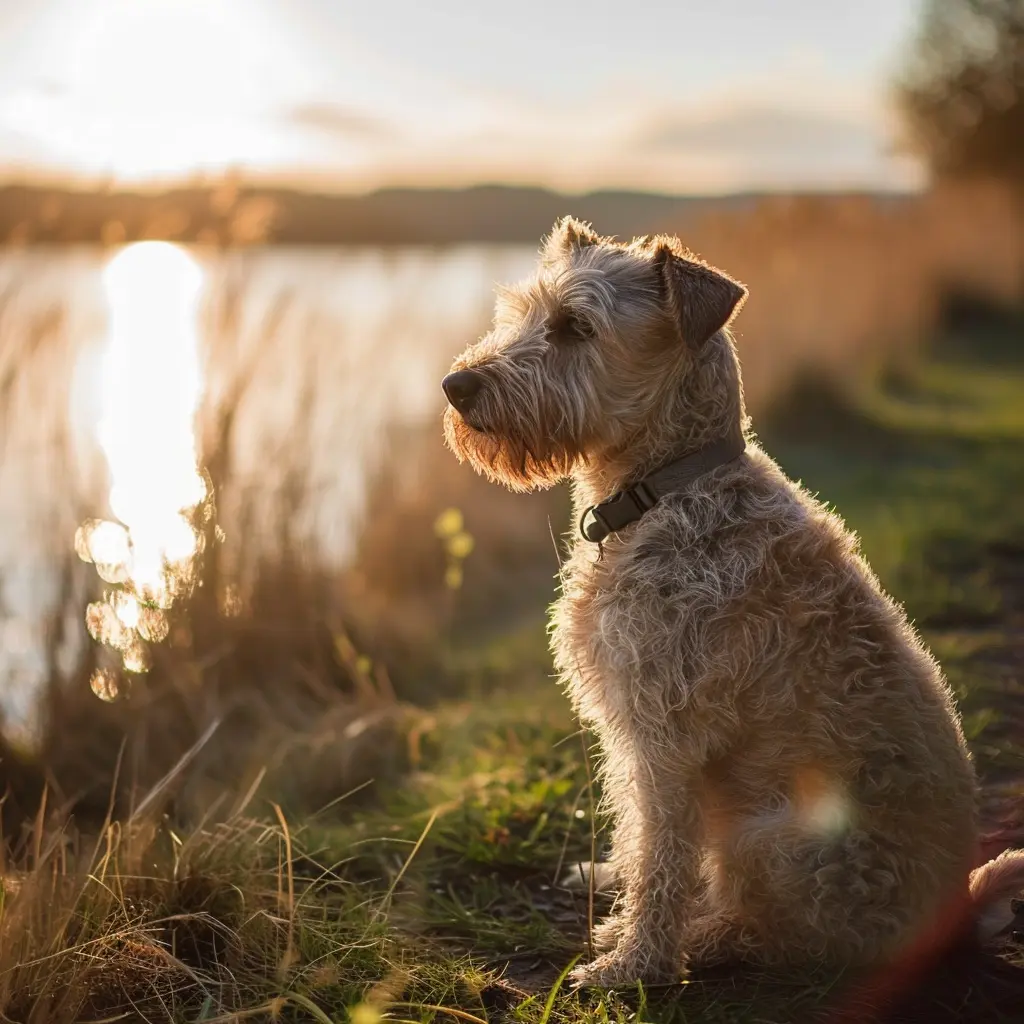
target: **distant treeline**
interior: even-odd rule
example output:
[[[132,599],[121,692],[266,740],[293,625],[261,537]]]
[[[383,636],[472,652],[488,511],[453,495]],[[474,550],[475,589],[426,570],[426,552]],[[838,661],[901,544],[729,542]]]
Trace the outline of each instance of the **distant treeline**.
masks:
[[[209,186],[185,187],[159,192],[91,191],[24,185],[0,186],[0,244],[91,243],[115,244],[140,239],[162,239],[225,245],[269,243],[306,245],[335,244],[445,244],[475,242],[536,243],[558,217],[568,213],[592,221],[602,233],[625,236],[677,229],[695,216],[754,204],[756,195],[698,198],[611,191],[569,196],[537,188],[482,186],[460,190],[391,188],[360,196],[323,194],[229,183]]]

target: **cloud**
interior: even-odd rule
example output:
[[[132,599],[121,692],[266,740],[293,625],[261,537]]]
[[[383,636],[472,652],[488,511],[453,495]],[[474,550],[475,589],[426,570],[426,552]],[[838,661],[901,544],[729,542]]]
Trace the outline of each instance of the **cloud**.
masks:
[[[702,117],[667,114],[639,129],[635,143],[652,151],[698,153],[741,159],[837,159],[862,158],[880,151],[882,143],[877,126],[839,114],[779,107],[749,105]]]
[[[310,102],[295,106],[286,111],[284,118],[289,124],[345,140],[380,141],[393,139],[396,134],[395,126],[384,119],[329,102]]]
[[[56,97],[65,95],[68,91],[68,87],[66,83],[54,78],[41,78],[29,84],[26,90],[34,92],[43,97]]]

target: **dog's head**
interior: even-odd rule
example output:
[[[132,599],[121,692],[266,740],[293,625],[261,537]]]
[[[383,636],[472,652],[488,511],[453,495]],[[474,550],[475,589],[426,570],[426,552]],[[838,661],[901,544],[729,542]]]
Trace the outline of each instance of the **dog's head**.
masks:
[[[445,413],[446,440],[455,453],[489,477],[519,491],[548,486],[570,475],[577,464],[605,458],[642,436],[658,432],[658,420],[677,415],[680,392],[686,390],[687,415],[701,422],[728,413],[720,409],[735,362],[729,338],[721,334],[747,293],[740,284],[694,257],[674,237],[645,238],[624,245],[596,235],[588,226],[567,217],[558,222],[543,247],[537,271],[529,281],[499,291],[492,330],[458,357],[442,384],[449,403]]]

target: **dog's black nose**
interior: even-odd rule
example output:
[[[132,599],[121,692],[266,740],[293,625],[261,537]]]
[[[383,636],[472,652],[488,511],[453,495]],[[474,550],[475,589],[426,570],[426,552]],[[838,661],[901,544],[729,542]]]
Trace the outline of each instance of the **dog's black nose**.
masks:
[[[460,412],[465,412],[472,407],[482,386],[482,378],[472,370],[461,370],[447,375],[442,382],[442,388],[451,405]]]

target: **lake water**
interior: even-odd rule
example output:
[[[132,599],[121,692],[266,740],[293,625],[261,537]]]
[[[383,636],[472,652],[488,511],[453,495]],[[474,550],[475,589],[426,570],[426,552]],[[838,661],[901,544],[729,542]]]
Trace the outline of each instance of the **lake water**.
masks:
[[[531,248],[463,247],[447,249],[246,250],[228,253],[192,252],[203,274],[198,317],[202,374],[197,445],[226,439],[232,479],[221,517],[246,524],[245,548],[272,541],[270,525],[279,513],[282,490],[297,487],[304,495],[292,536],[327,564],[341,566],[353,558],[365,512],[369,485],[400,440],[425,429],[435,431],[443,402],[438,383],[454,355],[486,327],[495,283],[522,277],[535,259]],[[99,425],[115,398],[104,384],[104,361],[111,339],[111,298],[103,274],[111,254],[75,249],[8,252],[0,256],[0,680],[9,717],[22,719],[47,668],[42,653],[47,629],[66,598],[59,569],[69,556],[77,526],[90,516],[109,516],[110,469],[98,442]],[[133,435],[140,472],[154,473],[144,462],[162,457],[160,415],[177,380],[165,366],[125,386],[118,430]],[[169,314],[167,297],[156,294],[149,322],[144,302],[132,315],[142,348],[149,323],[158,334]],[[85,609],[70,607],[67,614],[82,617]]]

